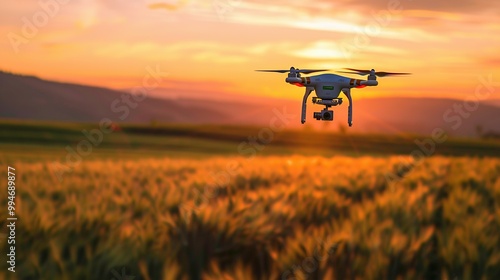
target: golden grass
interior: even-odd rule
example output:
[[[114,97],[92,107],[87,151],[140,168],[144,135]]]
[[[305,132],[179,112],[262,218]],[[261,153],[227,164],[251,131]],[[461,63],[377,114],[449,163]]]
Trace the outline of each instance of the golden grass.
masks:
[[[114,279],[110,271],[117,267],[126,267],[129,274],[141,279],[455,279],[500,279],[500,159],[431,157],[410,167],[401,181],[389,183],[387,174],[400,174],[401,162],[409,162],[408,158],[340,157],[330,158],[293,156],[281,157],[186,159],[166,159],[123,161],[85,161],[61,182],[52,174],[49,163],[21,163],[17,164],[17,257],[16,278],[21,279]],[[2,252],[6,251],[6,242],[2,242]],[[2,195],[2,205],[7,205],[7,200]]]

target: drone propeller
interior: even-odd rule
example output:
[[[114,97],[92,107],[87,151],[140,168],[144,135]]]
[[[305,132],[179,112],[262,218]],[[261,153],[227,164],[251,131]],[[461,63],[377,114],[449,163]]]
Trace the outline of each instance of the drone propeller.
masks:
[[[261,72],[269,72],[282,73],[286,73],[290,71],[291,70],[256,70],[254,71]]]
[[[364,70],[349,68],[345,68],[346,70],[350,70],[349,72],[347,71],[337,71],[341,73],[355,74],[363,76],[370,75],[372,74],[377,76],[380,77],[390,76],[403,75],[411,75],[411,73],[406,73],[386,72],[377,72],[373,69],[369,70]]]
[[[266,72],[285,73],[293,73],[291,72],[298,73],[310,74],[313,73],[318,72],[329,71],[325,69],[297,69],[293,67],[292,67],[288,70],[256,70],[254,71],[262,72]]]

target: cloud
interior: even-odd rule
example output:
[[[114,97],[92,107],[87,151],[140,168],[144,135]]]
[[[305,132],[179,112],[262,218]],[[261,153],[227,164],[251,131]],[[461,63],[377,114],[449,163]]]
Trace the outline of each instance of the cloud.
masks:
[[[323,2],[313,5],[306,5],[307,3],[295,1],[280,4],[280,0],[276,2],[263,4],[258,1],[246,1],[240,2],[233,9],[229,9],[224,15],[225,21],[231,23],[279,28],[288,28],[292,30],[301,30],[336,34],[334,38],[349,37],[348,40],[359,34],[373,37],[416,42],[421,41],[439,41],[443,40],[442,34],[434,34],[433,30],[420,29],[418,24],[409,24],[402,11],[377,11],[365,12],[361,9],[352,9],[342,6],[343,1],[334,4]],[[412,13],[422,17],[447,15],[451,19],[455,14],[449,13],[427,13],[422,11]],[[283,32],[277,33],[277,36],[289,36],[292,31],[286,31],[287,35]]]
[[[100,7],[98,7],[95,3],[93,4],[87,4],[83,5],[78,9],[79,13],[78,17],[76,19],[76,25],[81,29],[86,29],[98,24],[100,15]]]
[[[295,50],[289,52],[290,55],[297,57],[305,58],[309,59],[326,60],[343,61],[350,56],[337,42],[333,41],[316,41],[303,48],[299,48]],[[407,52],[401,49],[384,46],[371,45],[362,50],[361,54],[380,54],[397,55],[406,54]]]
[[[498,56],[494,57],[490,57],[482,58],[479,59],[479,63],[488,67],[495,68],[500,68],[500,57]]]
[[[338,46],[335,42],[322,41],[318,41],[311,44],[305,48],[295,50],[290,52],[291,55],[299,57],[324,60],[325,59],[341,59],[345,58],[344,53],[340,50]]]
[[[460,21],[464,19],[465,18],[463,14],[457,13],[440,11],[424,10],[416,10],[408,9],[402,11],[402,16],[405,17],[413,18],[426,19],[440,19],[448,21]]]
[[[425,0],[375,0],[371,1],[351,0],[339,0],[334,2],[329,0],[318,0],[312,5],[308,2],[292,0],[290,1],[278,0],[271,2],[260,0],[244,0],[224,15],[234,22],[257,25],[278,26],[343,33],[355,33],[354,29],[359,29],[372,22],[382,23],[383,30],[378,36],[389,38],[415,39],[415,35],[423,35],[422,32],[408,36],[404,36],[406,32],[393,32],[396,28],[402,31],[406,28],[415,29],[416,27],[431,33],[438,23],[445,26],[451,23],[470,23],[474,17],[483,18],[483,12],[496,13],[495,18],[498,19],[498,12],[500,12],[500,1],[472,0],[445,1]]]
[[[334,2],[330,0],[316,0],[312,6],[309,2],[299,1],[293,1],[277,0],[272,3],[278,6],[283,5],[294,6],[309,13],[324,14],[338,14],[347,12],[351,10],[373,11],[382,10],[387,10],[394,6],[406,10],[417,10],[440,11],[448,12],[471,13],[482,11],[500,10],[500,2],[487,0],[463,0],[447,1],[425,0],[372,0],[368,1],[364,0],[338,0]],[[255,3],[264,4],[268,2],[263,0],[247,0],[248,2]]]
[[[205,51],[194,54],[193,57],[192,55],[193,60],[204,62],[219,63],[240,63],[248,61],[248,57],[247,57],[240,55],[231,55],[225,54],[221,52],[215,51]]]
[[[138,57],[155,61],[160,60],[177,60],[182,59],[188,61],[216,63],[218,64],[239,63],[245,62],[249,60],[249,56],[255,54],[255,51],[262,47],[256,45],[243,48],[237,45],[221,44],[217,42],[203,41],[189,41],[187,42],[181,42],[165,45],[152,42],[140,42],[130,43],[122,42],[109,44],[98,48],[89,47],[89,49],[95,49],[95,54],[109,58],[117,59],[134,58]]]
[[[179,0],[177,1],[172,1],[164,2],[166,1],[160,2],[153,2],[149,4],[148,3],[148,8],[154,10],[159,9],[163,9],[171,11],[177,10],[181,8],[187,4],[189,0]]]

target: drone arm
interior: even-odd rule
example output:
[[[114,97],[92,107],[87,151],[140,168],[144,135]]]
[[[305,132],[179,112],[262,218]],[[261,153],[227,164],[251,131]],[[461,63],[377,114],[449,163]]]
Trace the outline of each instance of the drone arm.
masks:
[[[303,98],[302,109],[301,119],[301,123],[304,124],[306,120],[306,107],[307,99],[310,94],[310,93],[315,89],[311,87],[307,87]]]
[[[349,101],[348,114],[348,123],[351,128],[352,125],[352,106],[353,104],[350,92],[350,88],[345,88],[341,91],[345,94]]]

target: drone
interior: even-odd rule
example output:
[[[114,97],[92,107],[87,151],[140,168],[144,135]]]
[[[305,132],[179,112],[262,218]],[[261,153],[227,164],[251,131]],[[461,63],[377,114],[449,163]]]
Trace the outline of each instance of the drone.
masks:
[[[333,121],[334,115],[332,110],[329,110],[330,107],[342,104],[342,98],[339,98],[340,92],[343,92],[349,101],[348,114],[348,124],[352,127],[352,107],[353,103],[351,93],[351,88],[363,88],[367,86],[378,86],[377,77],[382,77],[400,75],[409,75],[409,73],[378,72],[373,69],[369,70],[362,70],[350,68],[345,68],[346,71],[337,71],[340,73],[355,74],[363,76],[369,75],[367,80],[362,80],[350,78],[330,73],[307,77],[301,77],[301,74],[310,74],[318,72],[330,71],[325,69],[297,69],[292,67],[288,70],[257,70],[255,71],[262,72],[288,73],[288,77],[284,81],[288,83],[300,87],[305,87],[306,89],[303,99],[301,118],[301,123],[304,124],[306,120],[306,106],[307,100],[312,91],[316,91],[316,97],[312,97],[312,103],[326,106],[319,112],[314,112],[313,116],[316,120],[329,121]]]

